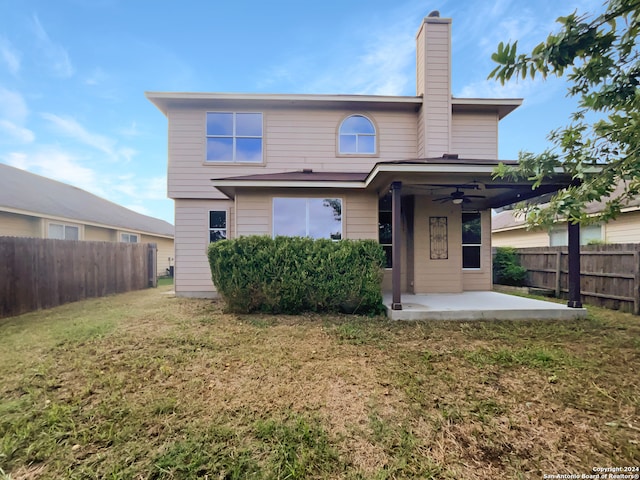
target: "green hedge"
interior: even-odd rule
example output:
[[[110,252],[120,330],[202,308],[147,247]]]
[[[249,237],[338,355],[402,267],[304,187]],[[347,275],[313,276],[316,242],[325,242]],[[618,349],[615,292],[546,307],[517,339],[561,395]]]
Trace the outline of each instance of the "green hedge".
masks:
[[[497,284],[515,286],[525,286],[526,280],[527,270],[521,266],[518,254],[516,249],[511,247],[497,247],[493,260],[493,282]]]
[[[372,240],[342,240],[337,242],[323,239],[316,240],[298,237],[285,237],[249,236],[231,240],[225,240],[209,244],[208,256],[213,282],[231,311],[241,313],[259,311],[263,312],[295,314],[306,311],[318,311],[356,313],[380,313],[382,309],[381,284],[385,259],[383,250],[379,244]]]

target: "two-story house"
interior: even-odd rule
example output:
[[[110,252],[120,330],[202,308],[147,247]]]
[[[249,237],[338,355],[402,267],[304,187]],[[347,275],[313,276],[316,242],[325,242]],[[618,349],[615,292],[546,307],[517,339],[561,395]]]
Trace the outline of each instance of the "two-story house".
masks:
[[[416,96],[189,93],[146,92],[146,96],[168,117],[168,195],[175,200],[175,294],[182,296],[210,297],[216,295],[205,253],[208,242],[248,235],[294,235],[340,239],[376,239],[388,254],[384,288],[393,292],[393,308],[401,309],[401,293],[459,292],[492,289],[491,246],[491,209],[556,189],[565,184],[561,178],[532,192],[529,182],[515,184],[491,179],[498,162],[498,122],[521,104],[521,99],[453,99],[451,92],[451,20],[434,13],[425,18],[417,33]]]

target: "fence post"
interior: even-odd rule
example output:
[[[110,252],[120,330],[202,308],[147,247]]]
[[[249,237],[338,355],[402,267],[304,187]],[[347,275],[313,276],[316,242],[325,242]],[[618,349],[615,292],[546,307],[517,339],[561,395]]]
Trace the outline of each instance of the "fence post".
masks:
[[[561,265],[562,253],[560,250],[556,252],[556,262],[555,293],[555,298],[561,298]]]
[[[634,274],[633,297],[633,315],[640,315],[640,253],[637,249],[633,254],[634,262]]]
[[[147,254],[148,262],[148,287],[157,287],[157,245],[154,243],[149,243],[147,248],[148,248]]]

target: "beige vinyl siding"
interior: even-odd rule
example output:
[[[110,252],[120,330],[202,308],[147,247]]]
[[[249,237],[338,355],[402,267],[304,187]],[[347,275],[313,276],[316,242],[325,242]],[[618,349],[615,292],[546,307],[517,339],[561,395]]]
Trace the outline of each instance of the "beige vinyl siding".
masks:
[[[0,212],[0,236],[33,237],[42,237],[41,219],[37,217],[6,212]]]
[[[498,158],[498,118],[497,114],[480,114],[458,113],[453,115],[452,120],[452,144],[451,153],[459,154],[461,158],[486,159],[494,159]]]
[[[378,198],[377,194],[354,192],[343,195],[344,201],[344,205],[343,209],[344,215],[344,222],[345,238],[352,239],[372,239],[378,241]]]
[[[321,109],[313,110],[291,108],[287,109],[262,109],[264,125],[264,149],[265,163],[260,165],[242,164],[204,164],[205,152],[205,109],[183,109],[169,112],[169,150],[168,189],[170,198],[224,198],[222,194],[211,187],[211,178],[292,171],[310,168],[319,171],[355,171],[368,172],[378,161],[415,158],[417,154],[416,114],[409,112],[355,111]],[[339,125],[346,116],[355,113],[360,113],[369,117],[377,127],[379,154],[375,156],[338,156],[337,151],[337,137]]]
[[[84,230],[84,240],[89,241],[104,241],[113,242],[118,241],[117,232],[116,230],[93,226],[85,225]]]
[[[208,223],[210,210],[224,210],[228,211],[227,222],[227,236],[234,237],[233,228],[234,223],[233,214],[233,202],[226,200],[219,201],[213,200],[196,200],[182,199],[175,202],[176,219],[175,232],[175,271],[174,284],[176,295],[181,296],[212,297],[216,296],[206,256],[209,239]]]
[[[492,266],[491,243],[491,211],[481,211],[481,241],[482,243],[480,265],[482,267],[478,270],[462,269],[463,282],[463,291],[484,291],[491,290],[492,286]]]
[[[239,236],[256,235],[272,235],[271,227],[272,207],[271,195],[264,192],[256,193],[240,193],[236,194],[236,228]]]
[[[418,134],[417,143],[417,157],[422,158],[426,158],[425,135],[426,128],[425,125],[425,119],[422,113],[422,109],[418,115],[417,124],[417,130]]]
[[[446,153],[451,153],[451,101],[450,78],[451,65],[450,54],[450,22],[445,19],[426,19],[418,35],[417,44],[418,66],[417,81],[421,83],[417,84],[417,91],[424,93],[424,101],[420,113],[418,144],[422,147],[419,152],[419,156],[432,157],[439,157]]]
[[[640,211],[633,211],[620,214],[617,219],[603,225],[605,231],[604,236],[605,241],[609,243],[640,243]]]
[[[463,290],[462,280],[461,217],[461,207],[448,203],[443,204],[432,202],[430,197],[418,196],[415,203],[414,233],[415,237],[414,259],[415,263],[414,272],[414,293],[457,293]],[[448,259],[430,260],[429,216],[436,216],[447,217],[448,231]]]
[[[525,227],[518,229],[492,233],[492,247],[512,247],[516,248],[539,247],[545,247],[549,246],[549,233],[545,230],[535,230],[527,231]]]

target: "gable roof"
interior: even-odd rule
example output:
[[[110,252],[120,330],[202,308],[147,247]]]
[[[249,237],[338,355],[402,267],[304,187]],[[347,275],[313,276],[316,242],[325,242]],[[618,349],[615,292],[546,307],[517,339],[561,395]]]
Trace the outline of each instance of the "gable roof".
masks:
[[[423,98],[419,96],[348,95],[344,94],[278,94],[199,92],[145,92],[145,96],[166,116],[171,108],[183,108],[187,107],[204,108],[267,108],[271,107],[306,108],[353,108],[357,109],[368,108],[392,111],[417,111],[423,106]],[[521,105],[523,100],[519,98],[461,98],[451,97],[451,111],[464,113],[485,112],[496,112],[500,120]]]
[[[38,216],[48,216],[66,219],[83,223],[126,230],[174,238],[174,226],[165,221],[138,213],[104,199],[79,188],[0,163],[0,209]]]

